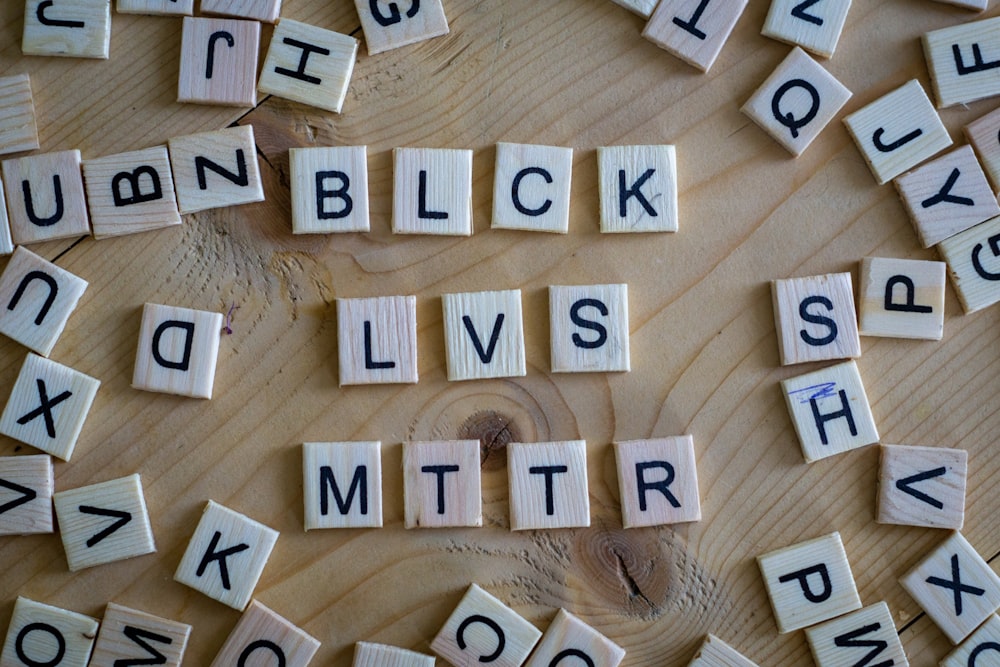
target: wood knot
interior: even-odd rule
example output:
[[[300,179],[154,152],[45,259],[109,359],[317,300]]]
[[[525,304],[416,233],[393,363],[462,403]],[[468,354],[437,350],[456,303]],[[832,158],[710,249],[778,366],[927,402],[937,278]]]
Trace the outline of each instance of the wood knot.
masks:
[[[659,617],[665,610],[670,592],[676,585],[677,570],[668,544],[661,540],[657,532],[647,531],[604,530],[594,528],[580,532],[574,546],[583,578],[595,592],[613,608],[624,615],[650,620]]]
[[[504,468],[506,464],[506,446],[511,442],[518,442],[522,440],[515,422],[512,418],[493,410],[482,410],[474,413],[463,422],[458,430],[458,438],[464,440],[480,440],[481,468],[488,471],[499,470]]]

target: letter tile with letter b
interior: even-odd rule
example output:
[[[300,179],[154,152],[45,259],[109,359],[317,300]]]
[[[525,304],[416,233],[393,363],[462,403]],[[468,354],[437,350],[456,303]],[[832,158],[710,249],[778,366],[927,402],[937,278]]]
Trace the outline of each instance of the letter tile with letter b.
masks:
[[[356,642],[355,650],[351,667],[435,667],[435,657],[388,645],[365,642]]]
[[[381,442],[376,441],[361,442],[321,442],[305,443],[303,447],[303,478],[305,529],[381,527],[383,519],[382,504]]]
[[[1000,94],[1000,80],[995,71],[1000,65],[996,55],[1000,50],[1000,18],[992,18],[964,23],[924,33],[922,41],[924,52],[939,108],[968,103]]]
[[[233,665],[274,664],[290,667],[306,667],[320,647],[319,641],[255,599],[250,604],[212,662],[210,667],[228,667]]]
[[[168,139],[170,158],[179,209],[182,214],[192,213],[204,210],[261,201],[264,199],[252,126],[247,125]]]
[[[2,164],[3,178],[7,195],[12,239],[18,245],[88,235],[90,230],[81,171],[81,157],[78,149],[5,160]]]
[[[609,372],[630,371],[628,307],[627,284],[613,284],[609,285],[549,286],[551,350],[552,372]]]
[[[275,23],[278,19],[280,12],[282,0],[201,0],[201,12],[209,14],[218,14],[255,20],[268,23]]]
[[[757,664],[748,659],[723,641],[709,633],[688,667],[758,667]]]
[[[898,635],[890,610],[885,602],[880,602],[818,625],[806,629],[805,634],[818,667],[842,667],[846,665],[881,665],[885,667],[905,667],[909,664]]]
[[[464,149],[418,148],[397,148],[393,150],[394,172],[392,227],[393,234],[419,234],[467,236],[472,235],[472,169],[473,151]]]
[[[989,180],[995,189],[1000,189],[1000,108],[995,110],[973,121],[964,128],[964,132],[969,142],[973,147]]]
[[[927,527],[961,529],[964,518],[968,452],[960,449],[895,445],[882,445],[881,450],[876,519],[877,523]]]
[[[479,440],[456,440],[452,441],[403,442],[403,467],[405,522],[405,528],[432,527],[482,527],[482,506]]]
[[[223,319],[219,313],[147,303],[144,307],[132,384],[134,388],[146,391],[167,393],[198,398],[211,398],[212,394]]]
[[[431,649],[449,663],[457,667],[479,663],[489,664],[495,667],[518,667],[523,664],[542,634],[537,628],[499,600],[473,583],[431,644]]]
[[[890,258],[866,257],[861,260],[859,276],[859,332],[862,336],[939,340],[943,337],[946,267],[944,262]]]
[[[678,209],[676,153],[673,145],[648,145],[644,146],[614,146],[597,148],[602,233],[651,232],[676,232],[678,228]]]
[[[573,153],[573,148],[500,142],[496,146],[496,156],[492,221],[491,226],[495,229],[511,229],[559,233],[566,234],[568,230],[570,201],[570,189]]]
[[[180,68],[177,102],[245,107],[256,105],[256,76],[261,24],[256,21],[194,17],[186,16],[183,21]]]
[[[241,612],[248,604],[278,537],[278,532],[248,517],[209,500],[173,579]]]
[[[586,527],[590,525],[590,512],[585,441],[573,441],[534,443],[511,443],[507,446],[511,529],[518,530]]]
[[[655,439],[617,442],[614,445],[619,485],[621,508],[624,528],[629,528],[699,521],[701,516],[695,452],[692,435],[685,435]]]
[[[370,226],[367,161],[367,150],[365,146],[289,148],[291,182],[292,234],[311,234],[343,232],[369,232]]]
[[[770,8],[761,34],[774,39],[799,46],[822,57],[831,58],[838,43],[852,0],[836,0],[820,3],[816,0],[772,0]]]
[[[340,385],[407,383],[412,384],[418,381],[416,326],[416,299],[413,295],[364,298],[337,299],[339,371]]]
[[[83,171],[94,238],[100,239],[156,229],[181,224],[174,188],[167,147],[163,145],[132,152],[83,161]]]
[[[107,606],[89,667],[124,667],[128,665],[154,664],[169,667],[180,667],[192,627],[189,625],[109,602]]]
[[[54,489],[54,473],[51,457],[47,455],[0,456],[0,536],[11,535],[43,534],[53,532],[53,514],[51,501]]]
[[[991,660],[995,663],[1000,656],[1000,617],[994,614],[989,617],[982,625],[965,640],[940,663],[940,667],[989,667]]]
[[[644,37],[683,61],[704,72],[710,69],[747,5],[747,0],[661,0],[653,11],[642,33]]]
[[[381,0],[355,0],[369,55],[372,55],[436,37],[448,34],[449,30],[443,6],[442,0],[405,0],[401,2]]]
[[[625,650],[613,642],[595,629],[564,609],[560,609],[544,634],[536,650],[524,667],[551,667],[562,663],[573,664],[598,665],[602,667],[617,667],[625,657]]]
[[[160,16],[188,16],[194,13],[194,0],[117,0],[116,11],[121,14],[138,14]]]
[[[111,27],[111,0],[26,0],[25,5],[23,35],[21,49],[25,55],[107,59],[109,54]]]
[[[19,596],[16,601],[0,660],[1,665],[14,667],[25,666],[54,665],[61,667],[86,667],[99,627],[98,620],[85,615],[35,601]]]
[[[36,118],[29,75],[25,73],[12,76],[0,77],[0,110],[0,155],[10,153],[38,149],[39,145],[36,122]]]
[[[526,367],[520,290],[448,294],[442,296],[448,376],[449,381],[522,376],[526,375]]]
[[[788,365],[808,362],[860,357],[861,352],[852,282],[849,272],[771,281],[772,297],[781,365]]]
[[[779,633],[783,634],[821,622],[860,608],[861,604],[847,557],[839,533],[833,533],[758,556],[757,559],[773,609]]]
[[[1000,215],[943,241],[938,247],[941,256],[946,261],[952,284],[966,313],[978,311],[1000,301]]]

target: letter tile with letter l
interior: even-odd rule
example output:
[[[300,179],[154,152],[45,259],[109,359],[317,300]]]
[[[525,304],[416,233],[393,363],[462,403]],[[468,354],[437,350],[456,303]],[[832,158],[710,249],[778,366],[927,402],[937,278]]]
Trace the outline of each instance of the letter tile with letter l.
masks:
[[[1000,658],[1000,617],[993,614],[974,632],[955,649],[940,663],[940,667],[988,667]]]
[[[952,284],[966,313],[978,311],[1000,301],[1000,215],[947,239],[939,244],[938,249],[942,258],[946,261]]]
[[[626,372],[630,370],[628,308],[627,284],[613,284],[607,285],[554,286],[549,287],[551,351],[552,372]]]
[[[781,365],[789,365],[809,362],[859,357],[861,352],[851,276],[848,272],[807,277],[775,280],[771,283],[775,322]]]
[[[51,457],[47,455],[0,456],[0,536],[11,535],[44,534],[53,532],[53,514],[51,501],[54,489],[54,473]]]
[[[194,11],[194,0],[117,0],[116,11],[121,14],[138,14],[160,16],[191,16]]]
[[[253,599],[213,661],[210,667],[229,667],[233,665],[268,664],[272,663],[286,667],[306,667],[320,647],[319,641],[258,601]]]
[[[13,667],[25,666],[54,665],[61,667],[86,667],[99,627],[98,620],[85,615],[18,596],[0,658],[0,664]]]
[[[688,665],[688,667],[759,667],[756,663],[751,661],[720,639],[712,634],[708,634],[692,661]]]
[[[101,239],[181,224],[174,188],[167,147],[163,145],[141,150],[83,161],[83,172],[94,238]]]
[[[966,450],[937,447],[926,447],[882,444],[881,449],[876,519],[877,523],[938,528],[962,529],[964,515],[968,454]]]
[[[944,262],[892,258],[866,257],[861,260],[859,275],[859,332],[861,336],[938,340],[943,336],[946,266]]]
[[[799,46],[821,57],[830,58],[835,52],[852,0],[834,0],[822,3],[818,0],[772,0],[770,8],[761,34],[774,39]]]
[[[676,232],[678,228],[678,205],[676,151],[673,145],[645,145],[599,147],[597,150],[602,233],[655,232]]]
[[[128,665],[156,664],[166,667],[179,667],[192,629],[190,625],[159,617],[145,612],[109,602],[107,606],[89,667],[124,667]]]
[[[388,645],[366,642],[356,642],[355,650],[351,667],[435,667],[435,657]]]
[[[403,469],[405,520],[405,528],[452,527],[482,527],[482,497],[480,467],[480,440],[455,440],[451,441],[403,442]]]
[[[491,226],[495,229],[512,229],[566,234],[568,232],[573,148],[500,142],[496,146],[496,154],[492,219]]]
[[[249,602],[278,537],[278,532],[244,515],[209,500],[175,574],[175,580],[239,611],[243,611]]]
[[[533,443],[510,443],[507,447],[511,530],[518,530],[586,527],[590,525],[590,513],[585,440]]]
[[[710,69],[747,5],[747,0],[661,0],[653,11],[641,35],[683,61],[704,72]]]
[[[542,634],[536,627],[498,599],[477,585],[472,584],[431,644],[431,649],[450,664],[459,667],[480,663],[488,664],[494,667],[518,667],[523,664]]]
[[[5,160],[2,165],[13,242],[18,245],[89,235],[90,230],[81,171],[81,157],[78,149]]]
[[[344,232],[370,232],[367,148],[363,146],[289,148],[291,183],[292,234],[318,234]]]
[[[548,667],[560,665],[563,661],[603,667],[617,667],[625,657],[625,650],[579,618],[564,610],[560,609],[542,637],[535,652],[524,667]]]
[[[853,94],[831,74],[799,47],[795,47],[753,94],[740,110],[794,156],[798,157],[830,122]]]
[[[473,230],[471,205],[472,195],[472,169],[473,151],[464,149],[420,148],[397,148],[393,150],[394,172],[392,228],[393,234],[420,234],[462,236],[470,236]]]
[[[1000,67],[1000,18],[991,18],[973,22],[968,22],[924,33],[922,40],[924,52],[939,108],[968,103],[1000,94],[1000,78],[995,70]]]
[[[144,307],[132,384],[135,389],[209,399],[212,395],[223,319],[220,313],[147,303]]]
[[[979,118],[965,126],[964,132],[969,142],[973,147],[988,178],[995,190],[1000,189],[1000,135],[1000,108],[995,110]]]
[[[624,529],[696,521],[701,519],[700,503],[693,436],[685,435],[654,439],[614,442],[623,524]]]
[[[181,103],[194,103],[243,107],[249,108],[256,105],[256,76],[260,37],[260,23],[256,21],[194,17],[186,16],[183,20],[180,67],[177,101]]]
[[[448,381],[526,376],[525,351],[520,290],[446,294],[442,296]]]
[[[909,663],[905,654],[890,611],[886,602],[880,602],[815,626],[806,629],[805,634],[818,667],[842,667],[846,665],[881,665],[885,667],[907,667]]]
[[[275,23],[278,19],[281,8],[282,0],[201,0],[201,12],[208,14],[218,14],[260,21],[267,23]]]
[[[774,613],[779,633],[783,634],[821,622],[860,608],[861,604],[847,557],[839,533],[835,532],[830,534],[760,555],[757,559]]]
[[[181,214],[254,202],[263,201],[264,197],[256,154],[256,148],[252,126],[248,125],[168,139],[169,151],[179,209]]]
[[[21,48],[23,54],[39,56],[58,56],[82,58],[109,59],[111,25],[111,0],[27,0],[25,4],[24,25]]]
[[[30,79],[27,72],[19,75],[0,77],[0,110],[0,155],[38,149],[39,143]]]
[[[355,0],[369,55],[372,55],[436,37],[448,34],[449,29],[443,6],[442,0]]]
[[[382,500],[381,447],[380,441],[353,442],[313,442],[303,444],[303,481],[305,530],[343,528],[381,527],[383,521]]]
[[[416,296],[391,296],[383,297],[337,299],[339,374],[340,385],[414,383],[418,381],[416,322]]]

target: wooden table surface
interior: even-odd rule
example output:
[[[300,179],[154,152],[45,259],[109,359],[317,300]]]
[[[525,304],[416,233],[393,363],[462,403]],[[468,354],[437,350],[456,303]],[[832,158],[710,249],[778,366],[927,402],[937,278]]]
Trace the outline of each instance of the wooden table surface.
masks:
[[[686,666],[706,631],[720,635],[762,665],[812,665],[803,632],[779,636],[754,557],[763,552],[840,530],[864,604],[888,601],[913,666],[935,666],[951,645],[896,581],[946,535],[941,531],[874,524],[877,447],[805,464],[777,383],[821,365],[779,367],[769,285],[771,279],[851,270],[864,255],[927,258],[892,186],[878,186],[839,119],[914,77],[930,90],[919,35],[977,17],[966,11],[925,0],[855,0],[835,56],[824,65],[855,94],[840,115],[799,159],[793,159],[738,109],[790,49],[759,34],[769,3],[753,0],[709,75],[701,74],[640,37],[643,21],[607,0],[445,0],[451,35],[370,57],[362,47],[341,116],[270,97],[252,111],[176,104],[180,19],[114,15],[110,62],[20,56],[23,2],[0,1],[0,74],[31,73],[43,151],[80,148],[85,159],[161,143],[169,137],[237,122],[254,125],[267,201],[185,217],[182,227],[102,241],[89,238],[41,244],[33,249],[91,283],[51,357],[103,381],[71,463],[56,463],[56,488],[72,488],[137,472],[143,477],[158,553],[70,574],[58,535],[0,538],[0,629],[6,626],[17,594],[99,617],[110,600],[194,625],[185,664],[208,665],[239,614],[171,580],[206,500],[212,498],[282,532],[255,596],[324,642],[314,665],[350,665],[354,641],[376,641],[424,651],[469,584],[476,581],[544,629],[558,607],[567,607],[627,649],[626,665]],[[966,448],[970,456],[965,536],[987,560],[1000,553],[1000,458],[993,453],[1000,424],[1000,308],[965,316],[949,285],[942,342],[863,338],[859,365],[884,442]],[[142,304],[148,301],[224,312],[236,303],[232,334],[222,336],[214,399],[203,401],[137,391],[130,387]],[[694,434],[704,516],[697,524],[622,530],[611,441],[686,433]],[[680,171],[680,230],[676,235],[599,235],[595,147],[628,143],[675,143]],[[512,287],[523,290],[528,370],[526,378],[452,383],[446,380],[440,294]],[[475,233],[470,239],[391,235],[391,148],[402,146],[473,148]],[[384,441],[385,525],[383,529],[303,532],[301,442],[355,439]],[[587,440],[592,528],[515,534],[508,530],[507,441]],[[632,371],[624,374],[550,374],[547,285],[615,282],[629,284]],[[401,441],[482,437],[485,528],[405,531],[402,525]],[[416,294],[420,383],[406,386],[338,387],[335,298]],[[371,185],[372,233],[297,237],[290,232],[288,147],[367,144]],[[569,235],[489,230],[495,148],[499,140],[575,147]],[[358,17],[350,0],[286,0],[282,15],[360,37]],[[959,143],[963,125],[998,105],[987,101],[942,111],[943,121]],[[22,346],[0,342],[0,385],[10,388],[26,353]],[[0,456],[32,450],[3,438]]]

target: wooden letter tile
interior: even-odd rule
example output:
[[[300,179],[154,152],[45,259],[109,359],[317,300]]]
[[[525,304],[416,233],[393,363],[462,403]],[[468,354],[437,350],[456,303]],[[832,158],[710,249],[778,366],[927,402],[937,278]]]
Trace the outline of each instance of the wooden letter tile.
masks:
[[[155,546],[139,475],[134,475],[57,493],[53,499],[61,536],[70,571],[126,559],[155,552]]]
[[[914,446],[882,445],[880,462],[877,523],[959,529],[963,526],[968,456],[966,450]]]
[[[878,183],[884,184],[952,144],[951,137],[919,82],[914,79],[844,118],[844,122]]]
[[[112,603],[108,603],[89,667],[124,667],[128,665],[155,664],[167,667],[179,667],[192,629],[190,625],[158,617],[151,614]]]
[[[194,0],[117,0],[116,11],[121,14],[138,14],[172,16],[192,15],[194,8]]]
[[[609,372],[630,370],[627,284],[549,287],[551,350],[552,372]]]
[[[165,145],[122,154],[83,161],[83,171],[93,233],[97,239],[157,229],[182,223],[177,206],[167,148]]]
[[[995,191],[1000,189],[1000,108],[975,120],[964,128],[964,133],[980,159],[981,164]]]
[[[677,173],[675,147],[670,145],[616,146],[598,148],[599,186],[601,214],[601,233],[646,232],[676,232],[678,228],[677,187]]]
[[[586,442],[579,440],[573,441],[538,443],[511,443],[507,446],[511,529],[516,530],[586,527],[590,525],[590,515],[586,452]]]
[[[400,648],[381,644],[363,642],[357,642],[355,648],[352,667],[435,667],[435,657]]]
[[[860,608],[861,604],[850,567],[839,533],[833,533],[758,556],[757,559],[774,612],[779,633],[786,633],[818,623]]]
[[[264,197],[256,155],[256,149],[252,126],[248,125],[180,137],[171,138],[168,142],[170,157],[179,209],[182,214],[247,203],[262,201]]]
[[[11,235],[11,230],[10,223],[7,212],[6,198],[2,178],[0,178],[0,255],[9,255],[13,253],[14,249],[14,244]]]
[[[421,41],[448,34],[449,29],[441,0],[411,0],[405,3],[387,2],[380,0],[354,0],[364,33],[369,55],[372,55]]]
[[[99,623],[96,619],[74,612],[30,600],[23,597],[17,597],[0,660],[1,665],[14,667],[18,666],[55,665],[62,667],[86,667],[98,631]]]
[[[762,35],[781,41],[799,46],[817,55],[827,58],[832,56],[838,42],[852,0],[835,0],[818,4],[816,0],[773,0],[762,31]]]
[[[281,7],[282,0],[201,0],[201,11],[207,14],[218,14],[250,19],[274,24],[278,19]]]
[[[626,441],[614,443],[624,528],[672,524],[700,520],[701,516],[695,453],[692,435],[656,439]]]
[[[498,667],[518,667],[523,664],[542,634],[537,628],[499,600],[473,583],[432,642],[431,649],[454,667],[485,663]]]
[[[642,17],[648,19],[652,13],[657,3],[657,0],[612,0],[618,5],[625,8]]]
[[[249,602],[278,536],[278,532],[241,514],[209,500],[175,574],[175,580],[241,612]]]
[[[210,667],[228,667],[234,665],[260,664],[261,660],[287,667],[306,667],[320,646],[320,642],[284,618],[255,600],[250,604],[213,661]],[[255,661],[250,658],[259,654]]]
[[[992,614],[985,622],[942,661],[939,667],[989,667],[991,661],[995,663],[1000,654],[1000,617]]]
[[[405,525],[406,529],[424,527],[482,527],[482,508],[479,440],[459,440],[457,441],[403,442],[403,462]]]
[[[382,527],[382,505],[381,441],[362,442],[323,442],[305,443],[303,447],[303,478],[305,529]]]
[[[526,367],[520,290],[505,291],[447,294],[442,295],[448,375],[449,381],[526,376]]]
[[[370,228],[367,163],[367,151],[365,146],[289,148],[291,182],[292,234],[309,234],[347,232],[369,232]]]
[[[398,148],[393,151],[394,169],[392,228],[394,234],[422,234],[468,236],[472,234],[472,215],[471,208],[473,151],[462,149]]]
[[[365,298],[337,299],[339,368],[341,385],[404,383],[412,384],[418,381],[416,327],[416,299],[413,295]]]
[[[923,37],[923,47],[939,108],[971,102],[1000,94],[1000,78],[995,70],[997,66],[996,54],[1000,51],[1000,18],[993,18],[973,22],[969,22],[925,33]]]
[[[705,73],[710,69],[747,5],[747,0],[660,0],[641,35],[680,59]]]
[[[720,639],[709,633],[704,642],[688,667],[759,667],[756,663],[752,662]]]
[[[0,433],[35,447],[58,458],[69,461],[98,388],[100,381],[56,362],[28,353],[0,420]]]
[[[501,143],[496,144],[496,155],[492,223],[492,228],[562,233],[568,233],[571,175],[573,149],[569,148],[526,144]]]
[[[943,336],[946,266],[944,262],[890,258],[866,257],[861,260],[859,283],[859,304],[860,334],[868,336],[938,340]]]
[[[547,667],[564,662],[579,662],[589,665],[599,665],[603,667],[618,667],[625,655],[625,650],[610,640],[595,629],[564,609],[560,609],[544,634],[538,646],[524,667]]]
[[[21,535],[47,533],[53,532],[52,498],[54,487],[54,477],[52,461],[48,455],[0,456],[0,535]]]
[[[909,663],[905,654],[890,611],[885,601],[870,606],[805,630],[806,636],[815,660],[817,667],[842,667],[846,665],[882,665],[888,667],[907,667]]]
[[[211,398],[212,394],[222,326],[222,315],[218,313],[146,303],[144,307],[132,384],[134,388],[146,391],[167,393],[198,398]]]
[[[795,47],[792,51],[746,102],[741,110],[779,143],[796,157],[803,152],[834,117],[851,96],[851,92],[826,70],[799,47]]]
[[[27,73],[0,78],[0,155],[10,153],[38,149],[39,145],[31,86],[29,76]]]
[[[851,276],[848,272],[772,281],[772,298],[779,351],[782,366],[807,362],[860,357],[861,353]]]
[[[946,262],[952,283],[966,313],[977,311],[1000,301],[1000,216],[958,234],[942,242],[938,247],[940,254]]]
[[[81,158],[78,149],[5,160],[2,165],[13,242],[18,245],[88,235],[90,230],[81,171]]]
[[[109,55],[111,24],[110,0],[26,0],[25,5],[22,53],[26,55],[107,59]]]
[[[186,16],[183,20],[180,68],[177,101],[183,103],[195,103],[245,107],[253,107],[256,103],[256,73],[260,36],[260,22],[231,19],[217,19]]]
[[[1000,607],[1000,578],[960,533],[955,532],[899,580],[901,584],[954,644],[960,643]]]

